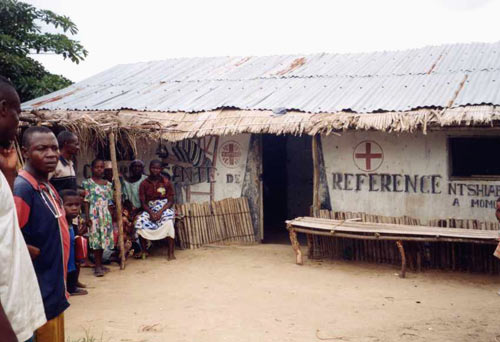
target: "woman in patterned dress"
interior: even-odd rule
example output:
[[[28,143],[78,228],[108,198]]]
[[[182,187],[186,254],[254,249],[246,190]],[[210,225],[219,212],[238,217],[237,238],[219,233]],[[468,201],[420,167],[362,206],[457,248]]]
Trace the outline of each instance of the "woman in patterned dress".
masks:
[[[102,265],[102,261],[103,249],[114,249],[112,217],[108,207],[112,203],[113,191],[112,184],[103,178],[104,174],[104,160],[96,159],[91,163],[92,177],[83,181],[81,186],[86,190],[85,199],[85,207],[86,223],[89,229],[89,247],[94,251],[95,262],[94,275],[101,278],[109,269]]]

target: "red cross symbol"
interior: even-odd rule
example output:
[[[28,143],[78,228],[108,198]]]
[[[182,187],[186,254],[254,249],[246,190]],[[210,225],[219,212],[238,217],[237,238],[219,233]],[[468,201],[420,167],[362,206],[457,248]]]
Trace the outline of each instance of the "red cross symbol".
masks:
[[[365,152],[363,153],[355,153],[355,158],[358,159],[365,159],[365,169],[369,172],[372,168],[372,159],[382,159],[384,154],[380,153],[372,153],[372,143],[370,142],[365,142]]]
[[[240,153],[239,145],[237,145],[233,143],[229,143],[222,147],[221,155],[224,163],[230,166],[232,166],[238,163],[241,156],[241,151]]]

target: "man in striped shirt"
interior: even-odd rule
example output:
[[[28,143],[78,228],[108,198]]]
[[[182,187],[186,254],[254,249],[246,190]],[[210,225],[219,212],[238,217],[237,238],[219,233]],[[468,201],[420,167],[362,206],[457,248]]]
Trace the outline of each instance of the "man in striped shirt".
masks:
[[[79,142],[78,137],[74,133],[67,131],[63,131],[58,134],[57,138],[60,154],[58,163],[54,172],[49,175],[50,181],[55,188],[59,192],[66,189],[77,190],[76,174],[73,161],[79,150]]]

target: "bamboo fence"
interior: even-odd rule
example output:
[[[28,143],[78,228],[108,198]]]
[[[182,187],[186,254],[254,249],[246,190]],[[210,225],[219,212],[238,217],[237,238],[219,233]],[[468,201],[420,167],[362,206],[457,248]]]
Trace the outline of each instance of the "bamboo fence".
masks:
[[[178,235],[180,247],[184,249],[193,249],[209,244],[251,244],[256,242],[250,211],[247,198],[230,198],[219,201],[215,201],[200,203],[188,203],[176,205],[176,212],[180,217],[178,231]]]
[[[414,271],[420,271],[424,269],[434,269],[475,272],[495,274],[500,274],[500,260],[492,256],[496,246],[468,243],[432,242],[405,242],[404,246],[408,268]],[[380,241],[360,240],[309,235],[308,240],[309,251],[308,252],[309,258],[315,259],[328,258],[401,265],[401,257],[396,244],[390,241]],[[421,220],[407,216],[397,217],[391,217],[355,212],[337,212],[326,210],[320,210],[317,217],[341,220],[359,218],[363,222],[369,222],[414,225],[424,225]],[[424,223],[430,226],[456,228],[491,230],[499,230],[499,223],[475,220],[455,219],[437,219]]]

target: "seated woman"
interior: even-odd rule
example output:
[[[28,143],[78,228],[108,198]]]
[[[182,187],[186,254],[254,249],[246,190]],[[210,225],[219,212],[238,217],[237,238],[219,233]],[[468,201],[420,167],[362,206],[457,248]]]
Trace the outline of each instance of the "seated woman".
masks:
[[[162,165],[161,161],[157,160],[153,160],[150,164],[150,175],[139,185],[139,195],[142,206],[143,212],[136,217],[135,226],[138,234],[141,238],[142,252],[142,258],[146,257],[146,252],[145,240],[159,240],[167,237],[168,245],[168,260],[175,259],[174,250],[174,241],[175,237],[174,222],[174,210],[172,208],[174,201],[174,190],[171,182],[165,177],[161,175]]]

